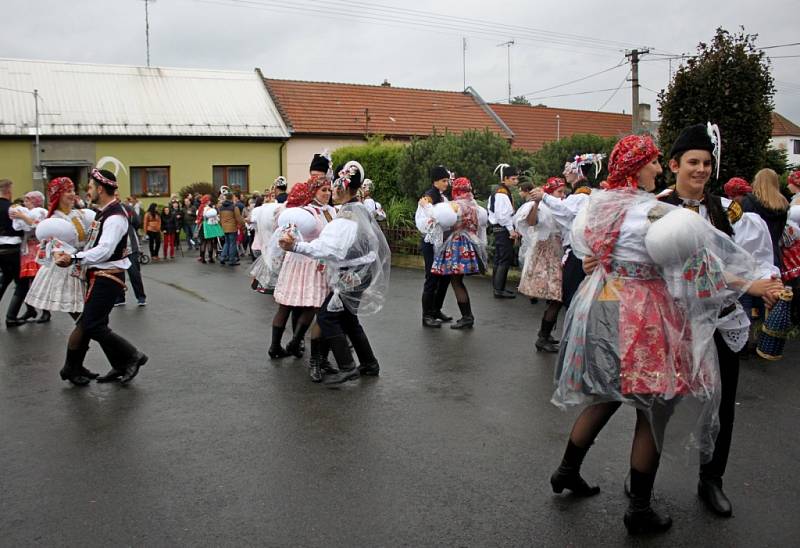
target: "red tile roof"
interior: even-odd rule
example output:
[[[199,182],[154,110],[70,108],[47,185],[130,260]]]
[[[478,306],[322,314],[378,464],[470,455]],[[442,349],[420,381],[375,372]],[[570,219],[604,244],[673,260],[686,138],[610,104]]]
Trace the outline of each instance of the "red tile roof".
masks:
[[[772,134],[773,137],[782,136],[800,136],[800,126],[799,126],[776,112],[772,112],[772,125],[773,123]]]
[[[510,128],[515,134],[513,146],[531,152],[539,150],[547,142],[556,140],[558,135],[566,137],[576,134],[593,134],[605,137],[617,137],[631,132],[632,120],[631,115],[522,105],[492,104],[490,106]]]
[[[449,131],[458,133],[468,129],[488,129],[505,137],[510,138],[496,122],[475,100],[470,94],[461,92],[439,91],[382,86],[283,80],[264,78],[265,84],[285,119],[295,134],[323,134],[348,135],[381,134],[392,137],[425,136],[431,134],[434,129],[439,132]],[[368,125],[366,119],[366,109],[370,114]]]

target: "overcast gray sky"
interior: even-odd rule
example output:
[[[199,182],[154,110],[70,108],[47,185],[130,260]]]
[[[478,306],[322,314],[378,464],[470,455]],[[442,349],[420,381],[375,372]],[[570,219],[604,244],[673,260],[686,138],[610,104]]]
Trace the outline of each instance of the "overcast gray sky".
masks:
[[[377,84],[387,78],[394,86],[462,90],[462,37],[467,38],[466,81],[487,100],[507,99],[507,48],[497,44],[514,39],[511,55],[512,95],[528,94],[533,102],[559,107],[630,113],[631,93],[625,80],[629,64],[567,86],[562,84],[621,64],[625,47],[646,46],[661,54],[693,53],[699,41],[709,41],[718,25],[733,31],[743,24],[747,32],[759,34],[759,46],[799,42],[797,0],[755,1],[750,0],[653,2],[649,11],[642,2],[619,1],[595,2],[587,0],[558,1],[392,0],[369,1],[325,0],[158,0],[150,3],[151,65],[251,70],[259,66],[268,77]],[[145,65],[145,0],[3,0],[0,51],[2,57],[132,65]],[[800,124],[800,46],[768,49],[778,90],[775,98],[776,110]],[[656,93],[669,82],[670,62],[651,54],[640,63],[641,101],[656,104]]]

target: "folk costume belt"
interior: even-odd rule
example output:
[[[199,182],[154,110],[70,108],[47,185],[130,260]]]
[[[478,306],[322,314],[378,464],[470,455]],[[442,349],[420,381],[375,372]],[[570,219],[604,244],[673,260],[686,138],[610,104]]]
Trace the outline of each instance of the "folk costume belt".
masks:
[[[85,302],[89,300],[96,281],[98,277],[110,280],[122,287],[123,291],[127,290],[126,283],[118,278],[115,274],[125,273],[125,269],[115,268],[113,269],[90,269],[87,271],[88,281],[88,285],[85,298]]]

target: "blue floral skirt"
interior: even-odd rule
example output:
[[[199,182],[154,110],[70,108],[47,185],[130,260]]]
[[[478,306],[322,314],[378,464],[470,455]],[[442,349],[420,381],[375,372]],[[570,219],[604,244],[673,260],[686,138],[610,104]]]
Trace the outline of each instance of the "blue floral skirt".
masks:
[[[482,273],[482,266],[474,243],[465,235],[461,234],[454,237],[446,242],[441,250],[434,260],[431,270],[432,273],[438,275],[468,275]]]

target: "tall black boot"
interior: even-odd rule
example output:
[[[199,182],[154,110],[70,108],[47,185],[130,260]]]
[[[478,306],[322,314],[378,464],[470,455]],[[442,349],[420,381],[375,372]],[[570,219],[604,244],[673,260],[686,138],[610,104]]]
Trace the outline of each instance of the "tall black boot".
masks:
[[[286,347],[286,352],[298,358],[302,358],[304,353],[304,341],[305,335],[310,326],[309,324],[298,324],[293,328],[293,338]]]
[[[20,319],[24,321],[32,320],[36,318],[38,314],[37,310],[33,307],[26,303],[26,311]]]
[[[439,281],[434,299],[434,312],[433,316],[445,323],[452,321],[454,319],[442,311],[443,304],[446,297],[448,288],[450,285],[450,276],[443,276]]]
[[[559,352],[559,346],[550,341],[550,335],[554,327],[556,322],[546,320],[543,318],[541,322],[540,331],[539,331],[537,340],[535,344],[537,351],[542,351],[550,353],[555,353]]]
[[[507,265],[502,265],[495,268],[493,280],[494,280],[494,298],[515,298],[516,296],[514,293],[505,289],[506,285],[509,268]]]
[[[289,355],[281,345],[282,338],[285,328],[272,325],[272,338],[271,345],[268,351],[268,354],[271,359],[279,359]]]
[[[630,472],[631,483],[630,487],[631,495],[628,508],[624,517],[624,523],[630,534],[648,534],[665,532],[672,526],[672,519],[667,515],[657,513],[650,504],[653,485],[655,478],[655,473],[643,473],[631,467]]]
[[[472,328],[474,325],[474,317],[471,310],[471,303],[469,300],[465,302],[459,302],[457,303],[462,316],[460,319],[450,326],[449,328],[459,330],[459,329]]]
[[[91,379],[83,374],[83,361],[88,350],[88,346],[80,349],[67,349],[66,357],[64,366],[60,371],[60,376],[62,380],[66,380],[77,386],[86,386],[90,383]]]
[[[358,358],[359,364],[358,369],[360,374],[366,376],[378,376],[380,369],[379,364],[374,354],[366,334],[360,325],[354,330],[347,335]]]
[[[422,309],[423,313],[422,318],[422,324],[424,327],[441,328],[442,321],[435,317],[435,294],[426,292],[422,294]]]
[[[148,357],[126,339],[114,332],[110,332],[98,339],[98,341],[112,368],[107,374],[97,378],[98,382],[111,382],[117,380],[124,384],[133,379],[138,373],[139,368],[148,361]]]
[[[50,321],[51,319],[51,313],[49,310],[43,309],[42,312],[41,316],[36,320],[36,323],[46,323]]]
[[[552,488],[555,493],[561,493],[564,489],[568,489],[576,496],[585,497],[594,496],[600,492],[599,486],[590,486],[580,475],[580,468],[589,448],[583,448],[576,445],[569,439],[563,458],[558,468],[552,475],[550,480]]]
[[[326,338],[327,342],[333,354],[338,366],[338,372],[324,376],[323,383],[327,385],[335,385],[359,378],[360,374],[354,363],[347,338],[344,334]]]
[[[318,383],[322,381],[322,370],[321,365],[323,359],[321,345],[321,338],[312,338],[310,342],[309,374],[312,382]]]
[[[20,296],[15,293],[11,297],[6,315],[6,327],[16,327],[25,324],[26,320],[18,317],[19,312],[24,301],[24,296]]]

